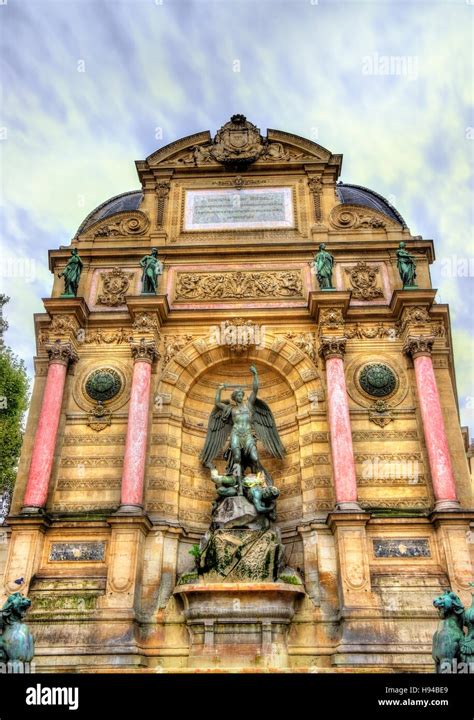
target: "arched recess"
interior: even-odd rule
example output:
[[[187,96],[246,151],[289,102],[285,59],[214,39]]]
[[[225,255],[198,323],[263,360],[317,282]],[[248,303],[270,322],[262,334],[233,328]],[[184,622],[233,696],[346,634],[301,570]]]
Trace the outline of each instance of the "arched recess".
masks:
[[[157,382],[147,477],[146,508],[152,514],[196,530],[205,530],[209,523],[211,505],[214,493],[208,470],[202,467],[198,457],[204,442],[209,414],[212,409],[217,385],[222,381],[250,385],[252,377],[248,369],[253,362],[258,367],[261,383],[260,395],[271,407],[287,453],[284,461],[275,460],[259,445],[260,456],[281,491],[278,507],[277,522],[284,527],[294,526],[322,510],[332,509],[333,504],[329,450],[323,384],[317,367],[310,358],[285,337],[267,331],[264,347],[251,348],[243,354],[233,353],[228,347],[199,338],[191,342],[167,364]],[[216,461],[217,466],[223,470],[225,461]]]

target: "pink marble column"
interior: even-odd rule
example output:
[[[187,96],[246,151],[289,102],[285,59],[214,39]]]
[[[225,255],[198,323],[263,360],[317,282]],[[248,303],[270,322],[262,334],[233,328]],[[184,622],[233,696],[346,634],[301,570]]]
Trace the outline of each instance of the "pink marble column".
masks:
[[[430,467],[433,490],[435,498],[435,510],[456,510],[460,508],[457,497],[454,477],[448,442],[432,360],[431,353],[434,337],[428,336],[409,336],[404,347],[405,352],[413,357],[417,389],[425,440]]]
[[[133,343],[131,347],[134,360],[131,394],[130,399],[121,491],[121,506],[119,512],[136,512],[142,510],[148,430],[152,364],[157,354],[154,342],[142,339],[140,343]]]
[[[327,401],[333,473],[336,501],[336,509],[347,511],[362,511],[357,501],[357,488],[348,400],[345,379],[343,357],[345,350],[346,337],[321,337],[320,353],[326,361]]]
[[[70,343],[58,342],[46,346],[50,358],[47,376],[39,418],[35,436],[26,489],[22,505],[22,512],[37,512],[46,505],[50,478],[52,470],[66,377],[69,362],[77,360],[77,356]]]

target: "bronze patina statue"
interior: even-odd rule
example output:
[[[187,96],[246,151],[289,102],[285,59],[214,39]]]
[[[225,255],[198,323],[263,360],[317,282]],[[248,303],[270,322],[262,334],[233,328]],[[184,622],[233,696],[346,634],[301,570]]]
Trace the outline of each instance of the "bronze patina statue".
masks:
[[[437,673],[457,673],[472,672],[471,666],[474,662],[474,592],[470,609],[465,609],[460,599],[452,590],[448,589],[432,603],[437,609],[442,622],[433,637],[432,654],[435,664]],[[467,629],[467,633],[464,632],[464,625]],[[469,584],[474,588],[474,583]]]
[[[158,257],[158,251],[155,247],[151,249],[151,254],[143,257],[140,261],[140,265],[143,269],[142,280],[142,294],[156,294],[158,285],[159,279],[163,272],[163,263]]]
[[[416,259],[405,249],[406,245],[402,240],[399,244],[399,248],[396,253],[397,257],[397,267],[403,284],[403,288],[416,287],[415,278],[416,280]]]
[[[315,256],[313,263],[314,269],[318,280],[319,286],[321,290],[329,290],[334,289],[332,282],[332,275],[334,264],[334,257],[325,249],[326,247],[325,243],[321,243],[319,246],[319,251]]]
[[[79,257],[77,248],[73,248],[71,251],[71,255],[63,271],[57,274],[59,278],[64,277],[65,290],[63,294],[64,297],[73,297],[77,296],[77,292],[83,265],[81,258]]]
[[[207,434],[201,458],[203,464],[212,469],[213,465],[212,461],[221,453],[230,435],[230,443],[223,456],[227,460],[226,475],[235,477],[238,485],[238,494],[243,495],[242,479],[248,467],[254,473],[262,472],[269,486],[273,485],[271,477],[260,462],[256,445],[256,438],[260,439],[264,446],[274,457],[282,459],[285,451],[277,430],[272,412],[267,404],[257,397],[259,385],[257,368],[253,365],[249,368],[253,376],[252,391],[247,401],[243,389],[239,387],[233,391],[231,397],[232,403],[221,399],[222,391],[229,387],[228,383],[219,385],[215,398],[215,406],[210,415]]]
[[[7,662],[11,663],[20,662],[30,662],[34,655],[34,641],[32,635],[27,626],[23,622],[24,616],[31,606],[31,601],[19,592],[15,592],[8,597],[0,612],[0,662]]]

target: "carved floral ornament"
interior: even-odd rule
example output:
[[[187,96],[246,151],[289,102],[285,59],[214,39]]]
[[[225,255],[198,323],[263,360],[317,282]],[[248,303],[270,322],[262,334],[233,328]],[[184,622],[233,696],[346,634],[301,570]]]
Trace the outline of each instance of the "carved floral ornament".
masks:
[[[319,320],[319,326],[323,325],[331,329],[335,329],[344,327],[344,317],[343,312],[341,308],[323,308],[320,313]]]
[[[391,220],[377,211],[373,211],[361,206],[346,204],[338,204],[331,212],[329,218],[330,224],[337,229],[382,229],[395,227],[400,228],[399,224]]]
[[[148,230],[150,223],[148,217],[142,211],[133,211],[135,212],[116,213],[105,221],[98,220],[87,232],[93,234],[94,237],[106,237],[119,236],[142,235]]]

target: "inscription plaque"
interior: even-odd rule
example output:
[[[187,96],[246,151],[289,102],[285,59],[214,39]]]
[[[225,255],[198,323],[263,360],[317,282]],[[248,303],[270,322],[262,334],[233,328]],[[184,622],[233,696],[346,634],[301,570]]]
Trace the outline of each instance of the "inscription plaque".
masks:
[[[269,228],[294,228],[292,193],[290,186],[280,188],[254,188],[238,190],[232,189],[192,191],[186,191],[185,206],[184,229],[194,231],[236,229]]]

